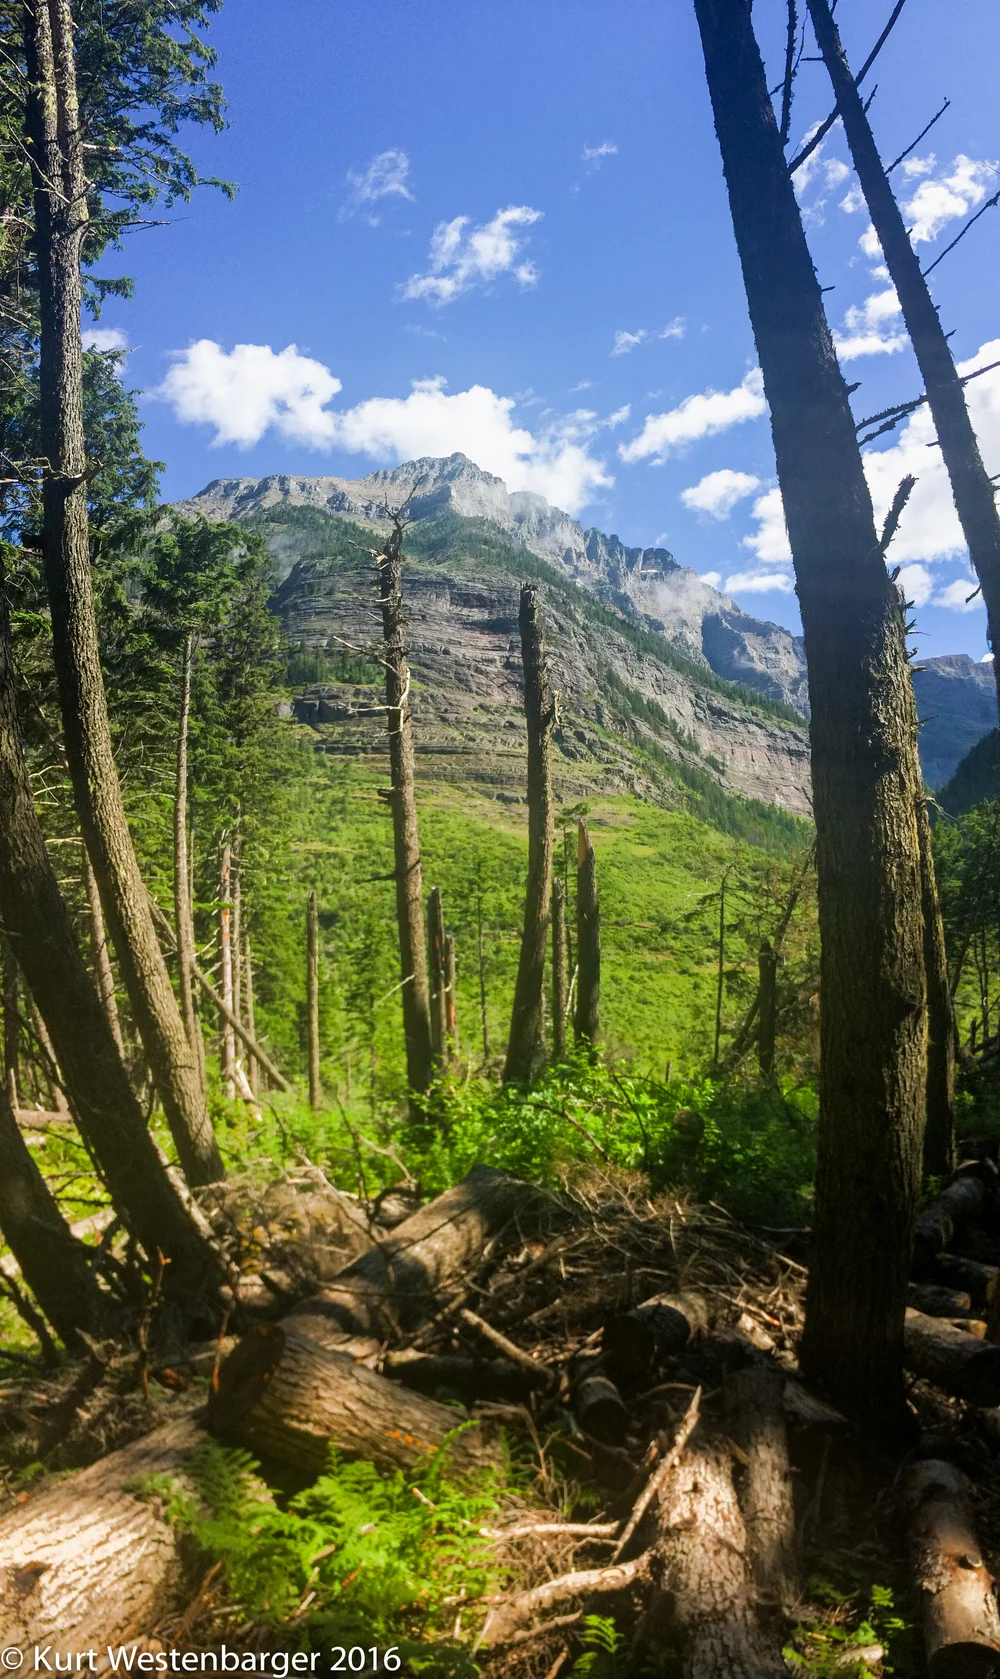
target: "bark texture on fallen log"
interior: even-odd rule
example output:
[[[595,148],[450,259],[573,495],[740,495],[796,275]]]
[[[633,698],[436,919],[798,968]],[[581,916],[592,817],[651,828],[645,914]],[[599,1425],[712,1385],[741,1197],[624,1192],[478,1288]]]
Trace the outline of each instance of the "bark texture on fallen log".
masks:
[[[622,1446],[625,1442],[629,1421],[628,1411],[615,1384],[599,1371],[585,1377],[578,1385],[573,1396],[573,1409],[580,1428],[592,1438],[605,1445]]]
[[[980,1310],[992,1304],[1000,1291],[1000,1267],[945,1253],[935,1254],[927,1272],[929,1278],[952,1289],[969,1293],[973,1307]]]
[[[974,1167],[960,1171],[949,1185],[917,1214],[914,1233],[913,1261],[916,1274],[920,1276],[932,1265],[935,1257],[942,1250],[948,1248],[956,1234],[984,1212],[990,1196],[990,1186],[979,1163]]]
[[[711,1305],[704,1295],[684,1292],[675,1294],[661,1294],[633,1309],[609,1320],[602,1334],[602,1356],[608,1375],[616,1381],[635,1381],[648,1372],[656,1360],[682,1351],[693,1337],[707,1332],[715,1320]]]
[[[382,1366],[383,1375],[407,1388],[431,1396],[441,1389],[451,1390],[469,1404],[484,1398],[518,1403],[526,1401],[537,1386],[530,1372],[506,1359],[482,1359],[453,1355],[435,1355],[406,1350],[386,1356]]]
[[[933,1283],[909,1283],[907,1293],[907,1305],[929,1316],[951,1319],[972,1318],[979,1315],[973,1312],[971,1298],[968,1292]]]
[[[163,1473],[182,1479],[186,1455],[205,1438],[199,1419],[190,1416],[166,1425],[80,1471],[46,1483],[25,1505],[0,1519],[0,1645],[20,1651],[51,1645],[53,1654],[65,1655],[134,1637],[156,1623],[180,1585],[182,1576],[176,1533],[157,1513],[154,1502],[127,1488],[144,1476]]]
[[[652,1564],[658,1573],[657,1595],[650,1616],[651,1625],[676,1628],[683,1640],[683,1679],[788,1679],[778,1645],[772,1647],[759,1625],[755,1593],[747,1557],[747,1536],[733,1484],[728,1456],[716,1445],[690,1447],[662,1489],[659,1501],[659,1535]]]
[[[214,1435],[313,1478],[324,1470],[331,1446],[349,1457],[366,1459],[384,1471],[411,1470],[430,1456],[465,1419],[455,1408],[422,1396],[357,1365],[347,1354],[330,1350],[294,1329],[290,1318],[282,1325],[262,1326],[245,1335],[223,1366],[209,1404],[208,1425]],[[449,1447],[449,1466],[458,1476],[501,1465],[501,1453],[477,1423],[459,1433]]]
[[[785,1373],[771,1364],[755,1364],[729,1374],[724,1381],[724,1406],[728,1430],[746,1460],[737,1471],[739,1498],[750,1550],[752,1572],[758,1590],[763,1600],[785,1607],[797,1598],[795,1522],[784,1400]]]
[[[537,1193],[526,1184],[499,1169],[478,1164],[459,1183],[398,1225],[391,1237],[351,1264],[335,1281],[295,1307],[287,1320],[289,1327],[331,1349],[349,1350],[350,1342],[382,1342],[412,1328],[433,1305],[436,1295],[480,1256],[488,1241],[518,1214],[529,1220],[537,1207]]]
[[[909,1538],[916,1582],[922,1599],[923,1625],[930,1679],[985,1679],[1000,1672],[1000,1621],[991,1576],[983,1561],[975,1530],[972,1487],[964,1474],[949,1462],[930,1460],[913,1464],[904,1483],[904,1501],[909,1511]]]
[[[969,1333],[945,1320],[929,1317],[909,1307],[906,1312],[904,1330],[904,1361],[906,1368],[950,1393],[980,1405],[992,1405],[1000,1402],[1000,1346]]]

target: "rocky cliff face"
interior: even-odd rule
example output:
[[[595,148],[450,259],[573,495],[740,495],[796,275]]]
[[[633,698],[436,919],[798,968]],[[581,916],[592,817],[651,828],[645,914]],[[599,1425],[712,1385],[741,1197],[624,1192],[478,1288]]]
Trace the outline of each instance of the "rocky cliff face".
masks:
[[[482,470],[460,453],[446,458],[424,458],[353,480],[330,476],[309,478],[281,474],[259,479],[217,479],[191,500],[177,504],[179,512],[200,513],[211,519],[245,519],[284,505],[301,506],[375,525],[384,520],[386,506],[398,506],[413,492],[407,514],[417,523],[449,515],[486,520],[516,542],[556,566],[567,577],[629,617],[658,631],[696,662],[729,679],[739,681],[808,715],[803,642],[779,626],[751,617],[663,548],[629,548],[615,536],[588,528],[531,492],[508,492],[502,480]]]
[[[992,662],[978,662],[964,654],[928,658],[914,672],[914,685],[921,724],[920,751],[925,778],[930,786],[937,788],[948,782],[959,764],[976,744],[997,725],[997,696]]]

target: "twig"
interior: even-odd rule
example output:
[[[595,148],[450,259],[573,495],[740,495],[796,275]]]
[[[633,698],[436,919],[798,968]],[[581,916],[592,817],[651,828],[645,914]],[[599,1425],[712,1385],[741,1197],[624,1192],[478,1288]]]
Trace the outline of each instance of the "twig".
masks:
[[[950,243],[927,268],[921,270],[925,279],[957,245],[986,211],[1000,203],[1000,191],[983,204],[979,210],[967,221],[965,225]]]
[[[537,1378],[540,1386],[550,1387],[556,1379],[555,1374],[548,1366],[542,1364],[473,1312],[464,1308],[458,1313],[463,1322],[474,1328],[507,1357]]]
[[[620,1591],[646,1571],[651,1553],[647,1552],[632,1561],[599,1569],[579,1571],[557,1577],[519,1595],[491,1614],[482,1633],[493,1644],[509,1644],[516,1641],[519,1627],[539,1613],[571,1598]],[[549,1627],[540,1627],[536,1631],[546,1631]]]
[[[642,1492],[639,1496],[612,1555],[612,1562],[616,1561],[631,1538],[648,1507],[680,1460],[687,1442],[699,1419],[702,1390],[700,1385],[696,1390],[678,1431],[671,1449],[651,1476]]]
[[[483,1537],[505,1540],[524,1537],[564,1535],[606,1540],[614,1537],[620,1524],[616,1522],[603,1523],[543,1522],[536,1523],[526,1522],[507,1529],[480,1528],[479,1533]]]
[[[885,172],[887,176],[911,154],[916,147],[949,107],[951,103],[950,99],[946,99],[940,109],[915,139],[887,168]]]

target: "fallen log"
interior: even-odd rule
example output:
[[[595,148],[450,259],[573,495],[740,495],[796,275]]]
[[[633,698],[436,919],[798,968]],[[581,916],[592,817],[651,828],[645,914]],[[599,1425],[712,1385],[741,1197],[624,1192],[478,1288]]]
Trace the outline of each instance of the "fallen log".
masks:
[[[747,1536],[734,1488],[728,1456],[716,1445],[691,1447],[659,1491],[659,1533],[652,1564],[658,1576],[649,1622],[655,1630],[674,1628],[682,1635],[683,1679],[788,1679],[777,1641],[772,1647],[759,1625],[755,1592],[747,1559]]]
[[[917,1214],[914,1235],[914,1270],[919,1278],[933,1263],[935,1256],[950,1245],[955,1235],[985,1211],[996,1175],[995,1166],[990,1177],[986,1170],[988,1162],[977,1162],[971,1166],[959,1170],[950,1184]]]
[[[932,1283],[919,1284],[910,1282],[907,1292],[907,1305],[929,1316],[955,1320],[963,1318],[971,1319],[979,1315],[973,1312],[971,1297],[968,1292]]]
[[[980,1311],[994,1302],[1000,1291],[1000,1267],[945,1253],[935,1255],[928,1268],[928,1278],[956,1290],[963,1290],[969,1293],[973,1307]]]
[[[578,1423],[583,1432],[602,1444],[619,1447],[624,1445],[629,1425],[628,1412],[616,1385],[600,1372],[583,1378],[573,1394],[573,1409]]]
[[[929,1317],[909,1307],[905,1314],[904,1335],[904,1363],[907,1369],[949,1392],[974,1403],[988,1406],[1000,1402],[1000,1345],[979,1338],[945,1320]]]
[[[601,1346],[604,1365],[613,1380],[625,1382],[634,1381],[646,1374],[657,1360],[682,1351],[692,1338],[707,1331],[714,1321],[711,1305],[702,1294],[686,1293],[661,1294],[633,1309],[610,1319],[604,1327]]]
[[[496,1399],[517,1403],[525,1402],[538,1385],[529,1371],[506,1359],[478,1359],[455,1355],[432,1355],[409,1349],[387,1355],[380,1370],[383,1375],[409,1389],[432,1396],[442,1388],[454,1393],[467,1403],[482,1399]]]
[[[0,1518],[0,1646],[25,1653],[37,1645],[61,1656],[133,1637],[156,1623],[182,1583],[177,1535],[158,1511],[157,1503],[134,1488],[143,1476],[167,1474],[182,1481],[187,1454],[205,1438],[198,1414],[189,1413],[78,1472],[46,1481],[24,1506]]]
[[[325,1470],[331,1446],[346,1456],[368,1460],[384,1471],[409,1470],[426,1461],[466,1419],[456,1409],[406,1389],[358,1365],[350,1356],[323,1347],[294,1328],[290,1317],[281,1325],[262,1326],[247,1333],[221,1368],[208,1408],[208,1427],[215,1436],[312,1478]],[[461,1476],[501,1464],[501,1454],[480,1424],[473,1424],[454,1437],[448,1448],[450,1469]]]
[[[741,1450],[741,1471],[737,1472],[739,1500],[749,1545],[753,1577],[762,1600],[785,1608],[797,1598],[795,1525],[791,1473],[783,1399],[786,1376],[776,1365],[759,1363],[731,1373],[725,1378],[723,1394],[726,1421],[729,1434]]]
[[[909,1540],[915,1576],[922,1601],[924,1633],[930,1679],[984,1679],[1000,1671],[1000,1623],[991,1576],[984,1563],[975,1532],[972,1487],[965,1475],[949,1462],[930,1460],[913,1464],[906,1477],[903,1496],[909,1515]]]
[[[504,1171],[478,1164],[455,1186],[400,1223],[389,1238],[352,1263],[335,1281],[295,1307],[286,1320],[288,1327],[333,1350],[368,1352],[413,1326],[433,1307],[435,1296],[479,1257],[489,1240],[515,1217],[531,1218],[538,1205],[536,1191]]]

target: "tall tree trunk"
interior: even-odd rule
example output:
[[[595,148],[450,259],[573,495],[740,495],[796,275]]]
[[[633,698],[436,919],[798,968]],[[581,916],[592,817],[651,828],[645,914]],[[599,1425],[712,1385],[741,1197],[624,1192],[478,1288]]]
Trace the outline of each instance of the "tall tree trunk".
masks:
[[[242,918],[243,914],[241,872],[242,836],[238,836],[237,843],[233,850],[231,889],[231,929],[232,1007],[235,1018],[243,1021],[242,992],[243,977],[242,968]],[[239,1053],[234,1038],[234,1057]]]
[[[769,941],[765,940],[761,946],[758,958],[759,975],[758,1032],[758,1066],[761,1077],[769,1080],[773,1077],[774,1071],[776,1028],[778,955]]]
[[[44,1314],[64,1344],[73,1351],[81,1350],[77,1331],[99,1336],[108,1326],[108,1304],[93,1275],[84,1245],[74,1238],[25,1143],[6,1093],[0,1090],[0,1230]]]
[[[956,1023],[949,978],[944,930],[936,884],[931,833],[926,797],[921,790],[916,803],[920,849],[924,946],[928,1013],[927,1112],[923,1157],[924,1176],[946,1176],[955,1169],[955,1055]]]
[[[581,821],[578,827],[577,900],[577,943],[578,983],[574,1025],[577,1044],[596,1044],[600,1030],[599,1013],[601,953],[600,944],[600,919],[595,851],[585,824]]]
[[[551,738],[555,720],[555,709],[549,682],[536,587],[522,583],[519,612],[527,737],[528,867],[522,937],[503,1082],[530,1088],[543,1070],[545,1055],[544,991],[553,862],[553,808],[551,778]]]
[[[231,1018],[234,1012],[233,983],[233,955],[231,929],[232,899],[232,855],[230,843],[225,842],[221,848],[219,882],[219,940],[220,974],[219,988],[222,1001]],[[232,1099],[235,1094],[234,1074],[235,1056],[235,1039],[231,1020],[223,1014],[220,1024],[220,1073],[227,1096]]]
[[[454,935],[446,933],[445,944],[445,986],[446,1008],[446,1039],[448,1060],[452,1060],[457,1056],[459,1047],[457,1015],[457,961]]]
[[[405,643],[402,595],[402,546],[404,525],[397,515],[386,548],[378,560],[379,590],[383,627],[383,649],[392,795],[397,920],[400,951],[401,993],[411,1117],[424,1118],[425,1107],[418,1098],[427,1090],[434,1075],[422,902],[422,873],[414,782],[414,751],[412,718],[409,701],[410,679]]]
[[[724,872],[720,886],[719,901],[719,916],[716,966],[717,970],[714,1027],[713,1069],[718,1070],[720,1066],[720,1058],[725,969],[725,913],[726,891],[729,873],[728,867]]]
[[[447,1063],[448,1055],[446,954],[446,939],[442,895],[439,887],[434,887],[429,895],[427,913],[428,977],[432,1050],[437,1064],[442,1067]]]
[[[484,1064],[489,1062],[490,1052],[487,1007],[487,997],[482,905],[482,882],[480,873],[477,879],[477,945],[481,1027]]]
[[[243,966],[244,978],[242,993],[245,1023],[251,1038],[255,1038],[253,956],[249,932],[244,934],[243,955]],[[247,1076],[252,1095],[257,1096],[259,1092],[259,1065],[254,1052],[247,1050]]]
[[[42,546],[67,759],[79,818],[135,1020],[185,1174],[193,1184],[210,1182],[224,1175],[197,1070],[154,929],[125,814],[112,745],[94,609],[87,517],[88,472],[83,427],[80,257],[87,224],[87,184],[77,102],[72,19],[68,0],[26,0],[23,13],[28,79],[26,127],[33,182],[40,311],[40,451],[48,463],[43,482]]]
[[[568,983],[566,933],[566,898],[564,881],[558,876],[553,880],[551,917],[552,957],[552,1013],[553,1059],[556,1064],[564,1062],[566,1050],[567,1002]]]
[[[0,944],[0,963],[2,967],[3,1007],[3,1082],[9,1104],[14,1110],[19,1106],[18,1083],[19,1078],[20,1036],[18,967],[6,938]]]
[[[318,904],[316,891],[312,890],[309,895],[307,906],[307,949],[306,954],[307,984],[307,1032],[309,1099],[311,1108],[318,1110],[321,1106],[319,1007]]]
[[[71,921],[48,856],[36,814],[20,740],[6,604],[0,592],[0,917],[29,988],[48,1029],[78,1126],[105,1179],[118,1213],[152,1260],[160,1250],[170,1261],[164,1284],[169,1290],[198,1297],[214,1294],[220,1279],[218,1260],[164,1168],[134,1092],[94,984],[77,945]]]
[[[919,791],[915,709],[907,662],[902,601],[886,573],[848,400],[788,173],[746,0],[695,0],[738,248],[766,393],[805,636],[811,706],[811,739],[821,951],[821,1092],[813,1252],[802,1354],[803,1367],[849,1412],[882,1435],[898,1430],[904,1413],[902,1340],[913,1216],[919,1188],[926,1077],[926,1022],[916,797]]]
[[[99,891],[88,851],[83,846],[83,879],[88,908],[91,940],[91,959],[97,990],[113,1036],[120,1053],[124,1059],[125,1048],[117,1005],[115,985]]]
[[[62,1079],[52,1041],[33,996],[29,1001],[29,1011],[32,1031],[37,1042],[39,1053],[37,1060],[43,1079],[48,1086],[52,1111],[69,1116],[70,1108],[63,1087]]]
[[[176,961],[181,1014],[188,1040],[195,1057],[199,1080],[203,1090],[205,1082],[204,1042],[195,1000],[194,970],[196,954],[188,833],[189,807],[188,776],[188,747],[190,723],[194,634],[189,631],[182,652],[175,766],[174,821],[174,857],[173,861]]]
[[[948,341],[876,145],[827,0],[807,0],[820,49],[830,76],[851,154],[920,369],[959,518],[986,605],[988,644],[993,647],[1000,632],[1000,519],[993,484],[984,465]],[[994,667],[1000,693],[1000,668]]]

